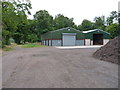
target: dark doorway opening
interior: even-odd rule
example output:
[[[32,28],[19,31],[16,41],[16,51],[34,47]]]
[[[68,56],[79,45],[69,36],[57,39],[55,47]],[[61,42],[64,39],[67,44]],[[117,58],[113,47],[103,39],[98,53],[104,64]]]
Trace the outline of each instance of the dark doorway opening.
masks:
[[[93,34],[93,45],[103,45],[103,34]]]

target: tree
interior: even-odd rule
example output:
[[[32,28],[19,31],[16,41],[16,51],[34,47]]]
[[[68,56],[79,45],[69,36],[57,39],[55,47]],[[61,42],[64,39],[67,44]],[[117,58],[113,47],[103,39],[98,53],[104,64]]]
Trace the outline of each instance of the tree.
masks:
[[[28,42],[34,43],[35,42],[38,40],[39,40],[37,35],[35,34],[31,34],[29,35],[28,36]]]
[[[27,31],[28,34],[26,35],[27,37],[27,41],[31,43],[36,42],[40,39],[38,39],[39,37],[37,35],[38,32],[36,28],[36,24],[35,20],[28,20]]]
[[[102,17],[95,17],[94,19],[95,23],[94,24],[94,28],[95,28],[99,29],[97,28],[102,29],[104,30],[105,28],[105,16],[100,16]]]
[[[10,43],[9,38],[10,40],[11,35],[15,30],[17,27],[17,21],[12,19],[14,18],[15,20],[16,17],[15,8],[12,3],[6,2],[2,2],[2,17],[3,31],[3,45],[6,44],[4,45],[9,45]]]
[[[32,20],[28,19],[28,23],[29,33],[30,33],[34,34],[32,33],[37,34],[38,33],[36,27],[37,27],[36,23],[37,24],[35,20],[34,19]]]
[[[37,12],[36,13],[34,16],[34,17],[36,24],[37,36],[38,34],[39,40],[41,38],[41,34],[45,33],[49,31],[53,30],[53,17],[48,13],[49,12],[45,10],[41,10]]]
[[[105,31],[109,32],[110,33],[112,38],[116,37],[117,35],[118,37],[117,29],[118,31],[118,25],[119,24],[116,23],[112,24],[106,27]]]
[[[54,28],[57,29],[68,27],[76,27],[76,26],[73,21],[73,18],[69,18],[64,16],[65,15],[59,14],[55,17],[54,22]]]
[[[17,10],[16,14],[17,18],[16,20],[18,21],[17,27],[18,27],[13,35],[13,39],[14,38],[16,43],[18,44],[25,43],[27,41],[27,37],[29,33],[28,32],[29,28],[28,30],[28,23],[27,14],[31,14],[29,10],[30,9],[32,8],[30,3],[21,3],[23,2],[16,3],[15,1],[16,7],[16,12]]]
[[[30,3],[26,3],[18,2],[12,1],[14,2],[2,2],[2,17],[3,31],[3,38],[2,42],[3,40],[3,45],[9,45],[10,43],[10,38],[14,38],[17,42],[18,39],[17,38],[22,34],[18,32],[18,30],[20,26],[18,26],[22,23],[20,22],[25,22],[27,21],[27,17],[26,13],[27,11],[30,15],[29,9],[31,9],[31,5]],[[16,35],[17,37],[14,36]]]
[[[28,26],[28,23],[22,22],[21,23],[20,22],[16,31],[13,35],[13,37],[16,43],[18,44],[25,43],[27,41],[27,37],[29,33],[28,30],[30,29],[26,26]]]
[[[118,20],[118,13],[115,11],[113,11],[111,12],[109,17],[107,17],[107,25],[109,25],[113,23],[113,22],[117,22]]]
[[[107,22],[106,20],[108,27],[107,25],[106,31],[110,32],[112,36],[113,39],[114,37],[120,35],[120,26],[119,22],[120,24],[119,17],[119,13],[115,12],[117,11],[113,11],[109,14],[111,15],[107,18]]]
[[[86,19],[85,18],[82,22],[82,24],[78,26],[78,29],[82,31],[84,31],[88,30],[93,29],[93,23],[90,21]]]

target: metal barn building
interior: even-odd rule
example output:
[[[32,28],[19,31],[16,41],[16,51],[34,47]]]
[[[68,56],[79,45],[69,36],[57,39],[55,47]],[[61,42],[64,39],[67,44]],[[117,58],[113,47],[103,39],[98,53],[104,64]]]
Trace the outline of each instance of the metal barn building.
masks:
[[[57,29],[59,30],[51,31],[46,33],[41,36],[42,43],[43,45],[52,46],[76,46],[91,45],[102,45],[106,44],[109,40],[110,38],[110,34],[106,32],[102,31],[104,30],[97,29],[86,31],[82,31],[84,32],[74,29],[75,28],[66,27],[68,28]]]
[[[46,33],[41,36],[42,43],[43,45],[54,46],[77,46],[84,45],[84,37],[81,31],[77,30],[73,28],[67,27],[68,28],[57,29],[59,30],[51,31]]]
[[[84,31],[82,33],[84,34],[85,44],[86,45],[104,45],[109,42],[110,38],[110,33],[104,31],[100,29],[96,29],[92,30]]]

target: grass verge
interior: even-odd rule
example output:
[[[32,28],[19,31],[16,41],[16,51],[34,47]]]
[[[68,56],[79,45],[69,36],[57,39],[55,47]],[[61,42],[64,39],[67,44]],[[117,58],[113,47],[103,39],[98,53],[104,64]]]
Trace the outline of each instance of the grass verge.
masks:
[[[14,48],[12,48],[17,46],[17,44],[13,43],[11,45],[7,45],[3,48],[0,48],[4,51],[9,51],[14,50]]]
[[[6,47],[1,50],[5,51],[9,51],[13,50],[13,48],[9,46]]]
[[[38,43],[28,43],[30,44],[26,44],[22,45],[22,48],[32,48],[41,47],[45,47],[47,46],[36,44]]]

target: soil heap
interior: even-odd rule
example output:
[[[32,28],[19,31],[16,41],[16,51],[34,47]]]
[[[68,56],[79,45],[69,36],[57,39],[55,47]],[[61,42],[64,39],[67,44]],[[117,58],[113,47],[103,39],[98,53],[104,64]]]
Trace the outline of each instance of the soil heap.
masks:
[[[101,60],[111,62],[117,64],[119,64],[120,66],[120,36],[118,36],[108,42],[107,44],[96,51],[93,55],[95,57]]]

